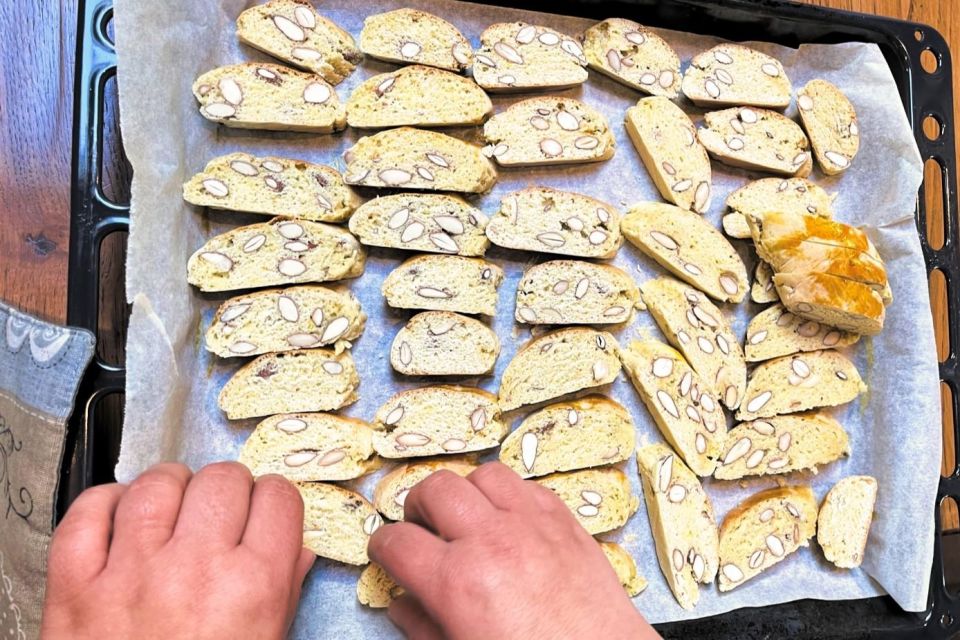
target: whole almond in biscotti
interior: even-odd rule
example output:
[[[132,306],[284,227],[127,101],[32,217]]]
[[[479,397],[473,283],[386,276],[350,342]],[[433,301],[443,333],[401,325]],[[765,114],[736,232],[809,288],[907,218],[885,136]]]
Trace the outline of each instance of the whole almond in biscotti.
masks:
[[[424,461],[412,461],[401,464],[383,476],[377,484],[374,490],[373,504],[384,517],[394,521],[404,521],[404,505],[410,490],[427,477],[440,470],[447,470],[464,478],[477,468],[476,464],[467,457],[443,457]]]
[[[260,63],[242,63],[217,68],[202,74],[193,84],[193,93],[199,103],[201,115],[210,121],[234,128],[322,133],[342,131],[346,126],[346,112],[333,87],[318,76],[274,64]]]
[[[455,26],[438,16],[408,7],[369,16],[365,19],[360,36],[360,48],[366,55],[390,62],[402,64],[420,64],[458,72],[470,67],[473,62],[473,52],[469,42]]]
[[[746,219],[747,215],[762,218],[767,212],[786,215],[810,215],[828,218],[833,218],[832,201],[835,195],[828,194],[824,189],[804,178],[762,178],[748,183],[730,194],[726,201],[726,205],[731,211],[723,217],[723,229],[730,237],[741,238],[751,238],[750,229]]]
[[[525,272],[517,287],[515,318],[517,322],[529,324],[617,324],[631,321],[634,309],[642,306],[639,289],[629,274],[612,265],[573,260],[552,260],[532,267]]]
[[[475,319],[446,311],[426,311],[412,317],[394,338],[390,352],[390,361],[394,370],[405,375],[483,375],[491,372],[500,351],[500,342],[495,333],[485,324]]]
[[[680,60],[676,53],[666,41],[645,27],[626,19],[612,18],[603,21],[587,29],[581,37],[583,48],[589,67],[606,75],[627,86],[649,94],[674,98],[678,96],[681,85]]]
[[[752,106],[782,109],[788,106],[791,99],[792,87],[781,63],[773,57],[741,45],[726,43],[716,46],[695,56],[685,74],[682,83],[683,93],[696,105],[705,107],[718,106]]]
[[[859,124],[855,110],[849,99],[834,85],[824,80],[816,79],[809,82],[797,92],[797,105],[801,121],[808,135],[819,166],[826,175],[835,175],[843,172],[849,167],[859,148],[860,138]]]
[[[770,265],[762,260],[758,260],[754,273],[754,278],[751,288],[751,300],[759,304],[765,304],[779,301],[779,297],[773,282],[774,273]]]
[[[601,549],[617,575],[628,596],[633,597],[637,596],[647,588],[648,582],[638,571],[635,560],[628,551],[618,544],[611,542],[599,541]]]
[[[381,288],[388,305],[394,308],[440,310],[471,314],[495,315],[498,289],[504,278],[503,270],[495,264],[479,259],[456,256],[424,255],[408,259],[388,274]]]
[[[520,22],[492,24],[480,35],[480,47],[475,53],[472,74],[478,85],[491,92],[513,92],[574,87],[586,81],[588,73],[584,67],[587,62],[579,43],[567,36],[547,27]]]
[[[729,241],[708,221],[698,214],[675,206],[657,202],[644,202],[632,206],[624,217],[621,226],[623,234],[631,243],[677,277],[718,300],[738,303],[743,300],[750,288],[744,263]]]
[[[705,149],[697,140],[693,123],[679,107],[663,96],[640,99],[636,106],[627,109],[625,124],[627,132],[661,195],[667,200],[685,209],[703,213],[709,208],[711,197],[711,172],[710,161]]]
[[[370,536],[383,524],[382,518],[362,495],[335,485],[317,482],[299,482],[294,484],[300,493],[304,504],[304,519],[303,546],[319,556],[354,565],[364,565],[368,563],[367,547]]]
[[[706,126],[698,130],[698,139],[714,159],[731,166],[792,177],[807,177],[812,169],[812,158],[809,141],[803,131],[797,123],[775,111],[749,107],[735,107],[719,111],[707,112],[704,116]]]
[[[767,308],[752,319],[747,328],[745,343],[745,354],[748,362],[757,362],[802,352],[816,351],[828,348],[840,348],[855,344],[859,339],[860,335],[839,330],[819,322],[802,318],[791,313],[781,303]]]
[[[878,488],[876,479],[870,476],[849,476],[836,483],[827,494],[820,508],[817,524],[817,540],[826,558],[836,566],[842,568],[857,568],[862,563],[872,521]]]
[[[807,320],[812,320],[843,331],[864,335],[877,335],[883,328],[885,313],[885,304],[881,294],[866,284],[823,273],[786,273],[774,275],[774,283],[782,303],[790,312]]]
[[[607,160],[613,156],[615,148],[614,137],[604,116],[593,108],[575,99],[553,96],[526,99],[513,104],[488,120],[483,129],[483,135],[488,144],[483,153],[496,160],[499,165],[507,167],[581,163]]]
[[[587,532],[594,535],[622,527],[635,512],[639,506],[639,498],[632,494],[630,484],[626,475],[618,469],[610,467],[552,474],[535,480],[540,485],[552,491],[564,502]]]
[[[391,602],[404,593],[404,589],[398,585],[380,565],[370,562],[361,573],[357,585],[357,598],[360,603],[374,609],[388,608]]]

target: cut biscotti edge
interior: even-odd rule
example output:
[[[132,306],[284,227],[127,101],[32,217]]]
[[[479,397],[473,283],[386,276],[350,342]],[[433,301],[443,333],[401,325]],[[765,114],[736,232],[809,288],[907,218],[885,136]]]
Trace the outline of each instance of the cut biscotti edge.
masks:
[[[804,178],[764,178],[750,182],[731,193],[724,204],[732,211],[724,216],[723,223],[725,232],[732,237],[744,239],[752,237],[746,216],[754,216],[762,219],[764,215],[771,212],[786,215],[812,215],[827,218],[833,218],[832,202],[833,197],[821,187]]]
[[[800,119],[810,139],[814,154],[821,169],[827,175],[836,175],[848,169],[859,149],[860,137],[858,118],[851,102],[836,86],[822,79],[814,79],[797,91],[797,103]]]
[[[456,72],[466,69],[473,63],[473,50],[468,41],[454,25],[435,15],[408,7],[366,17],[360,36],[360,48],[366,55],[390,62],[405,64],[421,64]]]
[[[381,288],[388,305],[397,308],[440,310],[494,316],[497,299],[497,290],[505,278],[502,269],[495,264],[475,258],[441,255],[423,255],[408,259],[388,274]]]
[[[802,318],[791,313],[782,305],[778,304],[767,308],[752,319],[747,328],[745,342],[745,356],[747,361],[752,362],[767,360],[796,353],[821,350],[827,348],[842,348],[856,343],[861,337],[854,333],[845,332],[815,321]]]
[[[807,177],[812,169],[812,155],[809,149],[809,141],[800,126],[792,120],[777,112],[764,109],[745,107],[735,107],[718,111],[708,112],[704,115],[705,126],[698,130],[698,139],[712,157],[722,163],[736,167],[794,177]]]
[[[606,532],[623,526],[636,511],[639,505],[639,498],[632,494],[629,480],[621,470],[611,467],[557,473],[534,479],[538,484],[551,490],[565,503],[579,523],[592,535]]]
[[[682,88],[684,95],[698,106],[752,106],[782,109],[790,105],[792,86],[780,61],[757,50],[733,43],[722,43],[695,56],[683,77]]]
[[[303,545],[318,556],[353,565],[364,565],[368,563],[367,546],[369,538],[383,523],[382,519],[370,503],[361,495],[335,485],[316,482],[296,482],[295,486],[300,493],[304,504],[304,522]]]
[[[477,466],[473,461],[467,458],[455,458],[451,457],[427,460],[419,462],[407,462],[393,469],[381,478],[374,490],[373,504],[384,517],[394,521],[402,521],[404,517],[404,507],[407,495],[412,488],[422,480],[437,471],[448,470],[462,477],[469,475]]]
[[[839,568],[857,568],[862,562],[872,520],[878,487],[876,479],[870,476],[849,476],[836,483],[827,494],[820,508],[818,519],[817,540],[827,559]]]
[[[370,563],[362,570],[357,583],[357,598],[360,603],[374,609],[389,607],[392,601],[404,593],[404,589],[398,585],[381,566],[375,563]]]
[[[473,78],[481,87],[491,92],[509,92],[567,88],[579,85],[586,81],[588,73],[583,67],[587,62],[579,43],[563,34],[547,27],[520,22],[491,24],[480,36],[480,48],[476,51],[472,72]]]
[[[447,311],[425,311],[412,317],[395,337],[390,350],[390,362],[394,370],[405,375],[483,375],[491,372],[500,351],[500,341],[494,332],[485,324],[475,319]]]
[[[600,546],[605,556],[610,563],[626,592],[631,598],[637,596],[647,588],[648,582],[638,571],[634,558],[628,551],[618,544],[613,542],[599,541]]]
[[[533,266],[525,272],[517,287],[515,318],[519,323],[534,324],[615,324],[629,322],[633,317],[635,308],[642,308],[639,289],[629,274],[615,266],[574,260],[553,260]]]
[[[654,32],[635,22],[620,18],[610,18],[590,27],[582,34],[583,50],[589,67],[614,79],[622,84],[646,93],[673,98],[678,96],[681,85],[680,59],[670,45]]]
[[[750,297],[752,301],[761,304],[766,304],[779,301],[779,297],[773,280],[774,274],[770,265],[762,260],[758,260],[754,273],[754,277],[751,287]]]

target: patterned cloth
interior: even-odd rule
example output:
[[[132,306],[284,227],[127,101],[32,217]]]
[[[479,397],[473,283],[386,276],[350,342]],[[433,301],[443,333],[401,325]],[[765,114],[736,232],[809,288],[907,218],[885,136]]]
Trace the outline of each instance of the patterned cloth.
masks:
[[[54,524],[56,499],[66,431],[66,422],[72,411],[78,384],[94,352],[94,336],[86,330],[64,328],[37,320],[0,303],[0,464],[0,640],[23,640],[38,638],[45,583],[47,551]]]

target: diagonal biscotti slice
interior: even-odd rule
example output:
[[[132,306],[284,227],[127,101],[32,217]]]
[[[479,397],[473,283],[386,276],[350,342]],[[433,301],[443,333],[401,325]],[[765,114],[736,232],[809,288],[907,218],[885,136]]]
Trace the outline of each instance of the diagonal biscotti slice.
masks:
[[[794,177],[807,177],[812,169],[812,156],[809,149],[809,141],[800,126],[790,119],[775,111],[744,107],[704,113],[706,127],[698,129],[698,139],[712,157],[720,162],[731,166]]]
[[[726,449],[714,475],[717,479],[732,480],[758,475],[780,474],[809,469],[815,473],[818,465],[826,464],[850,454],[848,435],[837,421],[825,413],[811,412],[780,416],[740,424],[729,431]]]
[[[395,371],[407,375],[483,375],[491,372],[500,351],[500,341],[494,332],[485,324],[475,319],[446,311],[426,311],[413,316],[397,334],[390,349],[390,362]]]
[[[712,583],[718,571],[718,531],[711,502],[695,474],[666,445],[654,444],[637,449],[637,463],[660,568],[680,606],[687,610],[693,609],[699,600],[699,585]]]
[[[234,153],[215,158],[208,163],[202,172],[194,175],[183,187],[183,198],[192,204],[220,209],[275,215],[282,214],[286,216],[324,222],[339,222],[347,219],[360,203],[358,196],[345,185],[340,174],[334,168],[301,160],[272,157],[258,157],[244,153]]]
[[[300,493],[304,504],[304,526],[303,545],[318,556],[353,565],[364,565],[368,563],[367,546],[370,537],[383,523],[382,519],[369,502],[361,495],[335,485],[317,482],[299,482],[294,484]]]
[[[689,117],[675,104],[663,96],[640,99],[637,104],[627,110],[625,119],[626,131],[640,155],[645,167],[663,198],[683,208],[703,213],[709,209],[711,197],[711,166],[706,150],[697,140],[695,127]]]
[[[353,128],[379,128],[401,126],[448,126],[481,124],[492,112],[492,104],[485,92],[470,79],[448,71],[420,65],[411,65],[389,73],[379,74],[365,81],[354,90],[347,103],[347,122]]]
[[[420,64],[458,72],[472,65],[473,52],[469,42],[454,25],[433,14],[409,8],[402,8],[369,16],[365,19],[360,36],[360,48],[366,55],[390,62],[405,64]]]
[[[439,310],[471,314],[495,315],[498,289],[504,278],[503,270],[495,264],[480,259],[457,256],[435,255],[423,255],[408,259],[388,274],[380,288],[389,306],[397,308]]]
[[[718,585],[721,592],[731,590],[773,565],[779,562],[802,546],[808,546],[808,541],[816,532],[817,506],[812,490],[806,486],[789,486],[762,491],[750,497],[728,513],[720,528],[719,548],[720,566]]]
[[[519,22],[491,24],[480,36],[480,48],[476,52],[472,72],[476,83],[490,92],[511,92],[550,89],[562,89],[576,86],[585,82],[588,74],[584,67],[587,62],[579,43],[561,33],[546,27]]]
[[[501,446],[499,457],[502,462],[525,478],[553,473],[613,464],[627,459],[633,451],[635,440],[634,424],[628,411],[615,401],[599,395],[594,395],[569,402],[552,404],[526,417],[517,428],[506,438]]]
[[[754,279],[752,284],[750,297],[752,301],[761,304],[779,301],[779,296],[773,282],[774,273],[770,265],[762,260],[758,260],[754,274]]]
[[[621,215],[616,208],[606,203],[578,193],[560,191],[545,187],[530,187],[506,195],[501,200],[500,208],[487,225],[486,234],[492,243],[507,248],[567,255],[577,257],[606,259],[615,256],[623,240],[620,230]]]
[[[617,575],[628,596],[632,598],[643,592],[648,587],[648,582],[638,571],[635,560],[626,549],[613,542],[599,541],[601,549]]]
[[[870,476],[851,476],[842,479],[828,492],[820,508],[818,519],[817,540],[828,560],[840,568],[858,568],[862,562],[872,520],[878,487],[876,479]]]
[[[315,11],[311,3],[303,0],[271,0],[265,3],[248,9],[241,13],[237,20],[237,36],[240,41],[288,63],[319,75],[331,84],[337,84],[351,74],[362,58],[351,35],[326,18]]]
[[[736,409],[742,400],[746,387],[746,367],[743,351],[727,320],[719,309],[708,300],[705,295],[695,289],[668,277],[662,277],[645,282],[641,288],[643,299],[654,319],[669,342],[683,354],[685,358],[711,391],[729,409]]]
[[[376,430],[373,441],[375,450],[384,458],[405,458],[477,451],[497,447],[510,428],[501,420],[496,396],[481,389],[449,385],[407,389],[394,395],[378,409],[372,425]]]
[[[488,220],[482,212],[457,195],[402,193],[372,199],[360,206],[349,221],[349,228],[363,244],[425,252],[448,253],[469,256],[483,256],[489,245],[485,230]]]
[[[346,126],[346,112],[332,86],[316,76],[277,65],[264,63],[242,63],[217,68],[203,74],[193,83],[193,92],[200,105],[200,113],[208,120],[234,128],[322,133],[342,131]]]
[[[323,413],[297,413],[271,416],[260,422],[243,445],[238,461],[250,469],[254,476],[278,474],[295,481],[337,481],[357,478],[375,469],[378,464],[372,445],[372,429],[361,420]]]
[[[535,265],[525,272],[517,287],[515,320],[529,324],[614,324],[628,322],[632,319],[634,308],[642,307],[639,289],[629,274],[611,265],[572,260],[554,260]]]
[[[745,421],[803,411],[816,408],[842,405],[853,400],[867,388],[853,363],[837,351],[825,350],[786,356],[761,363],[753,371],[748,382],[745,399],[735,416],[738,421]]]
[[[589,67],[606,75],[629,87],[651,94],[674,98],[678,96],[681,84],[680,61],[676,53],[666,41],[645,27],[626,19],[612,18],[603,21],[585,30],[582,36],[583,48]]]
[[[698,476],[711,476],[725,444],[727,431],[724,410],[708,390],[709,386],[694,372],[679,353],[665,344],[655,340],[632,341],[621,353],[621,359],[631,381],[664,437]]]
[[[581,525],[592,535],[609,531],[623,526],[639,507],[639,498],[632,494],[628,478],[621,470],[611,467],[600,468],[552,474],[535,480],[540,485],[554,492],[567,506]]]
[[[339,409],[356,401],[359,378],[354,362],[348,350],[338,354],[326,349],[314,349],[262,355],[240,368],[222,388],[218,397],[219,406],[231,420],[285,413],[327,411]]]
[[[835,175],[841,173],[847,169],[858,151],[860,138],[858,119],[854,108],[849,99],[834,85],[824,80],[816,79],[809,82],[797,92],[797,104],[801,121],[810,139],[814,154],[821,169],[827,175]]]
[[[390,603],[404,593],[404,589],[398,585],[380,565],[371,562],[363,570],[358,578],[357,589],[357,599],[363,605],[376,609],[389,607]]]
[[[880,294],[869,286],[858,282],[821,273],[806,274],[790,273],[774,275],[774,283],[783,305],[793,313],[809,320],[813,320],[844,331],[865,335],[876,335],[882,330],[885,317],[885,304]]]
[[[769,212],[785,215],[812,215],[827,218],[833,218],[832,203],[834,196],[827,193],[824,189],[804,178],[762,178],[748,183],[730,194],[726,201],[726,206],[732,211],[723,217],[723,226],[726,233],[732,237],[750,239],[751,235],[746,216],[761,218]]]
[[[746,361],[753,362],[767,360],[796,353],[814,351],[829,348],[845,347],[856,343],[859,339],[859,335],[838,330],[830,326],[802,318],[791,313],[782,305],[778,304],[766,309],[751,320],[746,331],[745,349]]]
[[[347,167],[343,178],[347,184],[375,187],[387,187],[408,189],[484,193],[496,183],[497,175],[493,165],[483,154],[479,147],[442,133],[403,126],[360,138],[343,156]]]
[[[702,216],[676,206],[655,202],[644,202],[635,205],[629,209],[621,224],[622,233],[632,244],[680,279],[720,301],[741,302],[747,293],[749,286],[745,265],[729,241]]]
[[[221,357],[245,356],[323,346],[356,339],[363,331],[367,317],[355,296],[347,290],[336,290],[318,286],[299,286],[282,289],[265,290],[234,297],[222,303],[205,335],[205,348]]]
[[[782,109],[790,105],[792,86],[780,61],[768,55],[742,45],[723,43],[694,56],[683,78],[682,88],[684,95],[698,106],[752,106]]]
[[[478,466],[468,458],[456,458],[452,457],[418,462],[412,462],[401,464],[382,477],[374,489],[373,503],[377,509],[384,517],[394,521],[404,521],[404,507],[406,498],[412,488],[424,479],[435,472],[442,470],[448,470],[462,477],[469,475]]]
[[[509,411],[525,405],[536,404],[578,391],[604,385],[613,382],[620,373],[619,345],[612,334],[587,328],[573,327],[547,333],[533,339],[520,348],[502,373],[499,394],[500,409]]]
[[[192,255],[187,264],[187,281],[205,291],[220,291],[311,282],[322,282],[357,277],[363,273],[366,255],[360,244],[347,230],[331,225],[307,221],[277,218],[268,222],[239,227],[212,238]]]

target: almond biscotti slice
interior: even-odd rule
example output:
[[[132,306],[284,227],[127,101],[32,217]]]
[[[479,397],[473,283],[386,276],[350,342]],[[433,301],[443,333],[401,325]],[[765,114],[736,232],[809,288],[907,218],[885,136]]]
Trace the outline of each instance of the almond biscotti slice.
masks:
[[[312,282],[323,282],[357,277],[363,273],[366,257],[366,253],[353,235],[340,227],[309,221],[277,218],[268,222],[236,228],[210,239],[190,257],[187,267],[187,281],[204,291],[221,291]]]
[[[407,375],[484,375],[492,371],[500,351],[500,341],[494,332],[485,324],[475,319],[446,311],[426,311],[413,316],[397,334],[390,349],[390,362],[395,371]]]
[[[631,493],[630,483],[626,475],[620,469],[609,467],[552,474],[535,480],[540,485],[552,491],[564,502],[587,532],[594,535],[622,527],[635,512],[639,506],[639,498]]]
[[[878,488],[876,479],[870,476],[851,476],[842,479],[828,492],[820,508],[818,519],[817,540],[828,560],[839,568],[855,568],[861,566],[872,520]]]
[[[347,122],[353,128],[379,128],[401,126],[448,126],[481,124],[492,112],[492,103],[484,91],[472,80],[451,72],[421,65],[411,65],[389,73],[379,74],[365,81],[354,90],[347,103]]]
[[[303,0],[271,0],[263,4],[249,8],[240,14],[237,20],[237,36],[240,41],[288,63],[316,74],[331,84],[337,84],[353,72],[362,57],[351,35],[326,18],[315,11],[311,3]]]
[[[750,288],[744,263],[729,241],[708,221],[698,214],[675,206],[657,202],[644,202],[635,205],[629,209],[621,224],[622,233],[631,243],[674,275],[718,300],[738,303],[743,300]]]
[[[404,589],[398,585],[380,565],[371,562],[363,570],[358,578],[357,589],[357,598],[360,603],[371,608],[387,608],[392,601],[404,593]]]
[[[360,206],[349,221],[349,230],[358,237],[363,244],[425,252],[446,253],[469,256],[483,256],[489,246],[485,231],[488,220],[482,212],[458,196],[442,194],[402,193],[372,199]]]
[[[260,422],[243,445],[238,461],[250,469],[254,476],[278,474],[295,481],[337,481],[353,479],[369,473],[378,466],[372,444],[372,429],[362,420],[323,413],[276,414]]]
[[[485,193],[495,184],[497,175],[494,167],[477,146],[438,132],[407,127],[386,130],[360,139],[342,155],[347,167],[343,178],[347,184],[364,186],[475,193]]]
[[[512,92],[551,89],[562,89],[576,86],[585,82],[588,74],[584,66],[588,63],[578,42],[561,33],[546,27],[519,22],[509,23],[497,23],[488,27],[480,36],[480,48],[476,52],[472,72],[477,84],[490,92]]]
[[[651,97],[639,100],[637,104],[627,110],[625,119],[626,131],[640,155],[645,167],[663,198],[683,208],[703,213],[709,209],[711,197],[711,166],[706,150],[697,140],[695,127],[689,117],[675,104],[665,97]]]
[[[669,342],[684,355],[686,359],[712,392],[729,409],[736,409],[742,400],[746,387],[746,365],[742,348],[723,313],[700,292],[670,277],[662,277],[645,282],[641,288],[643,299],[654,319]]]
[[[472,46],[454,25],[433,14],[409,8],[402,8],[396,10],[369,16],[365,19],[360,36],[360,48],[366,55],[390,62],[402,64],[420,64],[458,72],[468,68],[473,62]]]
[[[882,330],[885,317],[885,303],[880,294],[868,285],[858,282],[822,273],[789,273],[774,275],[774,283],[783,305],[794,314],[848,332],[864,335],[876,335]]]
[[[687,610],[693,609],[699,600],[699,585],[712,583],[718,571],[718,531],[711,502],[695,474],[678,458],[670,448],[662,444],[654,444],[637,449],[637,463],[660,568],[680,606]]]
[[[376,430],[373,441],[375,450],[384,458],[407,458],[476,451],[497,447],[510,428],[500,419],[500,410],[495,396],[481,389],[449,385],[408,389],[394,395],[379,408],[372,425]]]
[[[217,68],[203,74],[193,83],[193,92],[200,105],[200,113],[208,120],[235,128],[322,133],[342,131],[346,126],[346,112],[333,87],[319,77],[274,64],[260,63],[242,63]]]
[[[568,402],[552,404],[526,417],[517,428],[506,438],[501,446],[499,457],[502,462],[525,478],[553,473],[613,464],[627,459],[634,449],[635,435],[633,421],[628,411],[615,401],[599,395],[594,395]]]
[[[745,216],[761,218],[768,212],[790,215],[812,215],[827,218],[833,218],[832,204],[833,196],[817,185],[804,178],[762,178],[748,183],[730,194],[726,201],[726,206],[732,211],[723,217],[724,231],[733,238],[751,238],[751,232]]]
[[[440,470],[450,471],[462,477],[469,475],[478,466],[468,458],[458,458],[452,457],[416,462],[412,462],[401,464],[382,477],[374,489],[373,503],[377,509],[384,517],[394,521],[404,521],[404,507],[407,496],[412,488],[428,476]]]
[[[578,100],[555,96],[546,96],[519,101],[491,118],[484,124],[483,135],[488,144],[484,149],[485,154],[495,159],[499,165],[508,167],[582,163],[603,161],[612,157],[615,149],[614,137],[604,116],[593,108]]]
[[[704,114],[706,126],[698,129],[698,139],[712,157],[720,162],[731,166],[794,177],[807,177],[812,169],[812,156],[809,150],[809,141],[800,126],[792,120],[775,111],[745,107],[720,110]]]
[[[603,21],[585,30],[582,36],[583,48],[589,67],[604,74],[625,85],[646,93],[673,98],[678,96],[681,84],[680,59],[669,44],[655,33],[633,21],[619,18],[612,18]]]
[[[679,353],[667,345],[655,340],[632,341],[620,354],[629,377],[661,433],[697,475],[705,477],[713,474],[727,438],[726,420],[723,409],[708,389],[709,385],[694,372]]]
[[[383,524],[382,518],[362,495],[335,485],[317,482],[299,482],[294,484],[300,493],[304,504],[304,522],[303,545],[318,556],[353,565],[364,565],[368,563],[367,547],[370,536]]]
[[[770,56],[745,46],[724,42],[694,57],[683,78],[682,86],[683,94],[698,106],[743,106],[750,105],[782,110],[790,104],[792,89],[791,84],[780,61]]]
[[[752,284],[750,297],[752,301],[761,304],[765,304],[779,301],[779,296],[773,282],[774,273],[770,265],[762,260],[758,260],[754,273],[754,279]]]
[[[735,416],[738,421],[746,421],[823,407],[839,406],[851,401],[867,389],[853,363],[834,349],[785,356],[761,363],[753,371],[748,382],[745,399]]]
[[[721,592],[733,589],[773,565],[779,562],[802,546],[808,546],[809,539],[814,536],[816,530],[817,506],[813,493],[808,486],[788,486],[766,490],[752,496],[729,512],[720,527],[719,546],[720,567],[718,585]]]
[[[499,394],[499,406],[505,412],[525,405],[536,404],[578,391],[608,384],[614,381],[620,373],[619,345],[612,334],[582,327],[573,327],[547,333],[533,339],[520,348],[502,373]]]
[[[495,315],[498,289],[504,278],[503,270],[495,264],[480,259],[457,256],[435,255],[423,255],[408,259],[388,274],[380,288],[389,306],[396,308],[438,310],[472,314]]]
[[[801,121],[810,139],[814,154],[821,169],[827,175],[835,175],[843,172],[849,167],[859,148],[860,137],[858,119],[852,103],[836,86],[824,80],[816,79],[809,82],[797,92],[797,104]]]
[[[527,270],[518,284],[515,317],[518,322],[530,324],[614,324],[628,322],[632,319],[634,308],[642,307],[639,289],[629,274],[611,265],[572,260],[555,260],[536,265]]]
[[[638,571],[635,560],[625,548],[613,542],[600,541],[601,549],[617,575],[628,596],[632,598],[638,595],[647,588],[648,582]]]
[[[313,349],[261,355],[238,370],[223,387],[218,397],[218,404],[231,420],[285,413],[327,411],[339,409],[356,401],[359,378],[353,359],[347,350],[337,354],[329,349]]]
[[[621,215],[618,209],[606,203],[578,193],[560,191],[545,187],[530,187],[506,195],[501,200],[500,208],[487,225],[486,234],[492,243],[507,248],[580,257],[605,259],[614,257],[623,240],[620,230]]]
[[[758,362],[796,353],[815,351],[827,348],[837,348],[849,346],[856,343],[860,337],[856,334],[838,330],[828,325],[802,318],[791,313],[782,305],[778,304],[766,309],[753,318],[747,327],[745,345],[745,354],[747,362]]]

